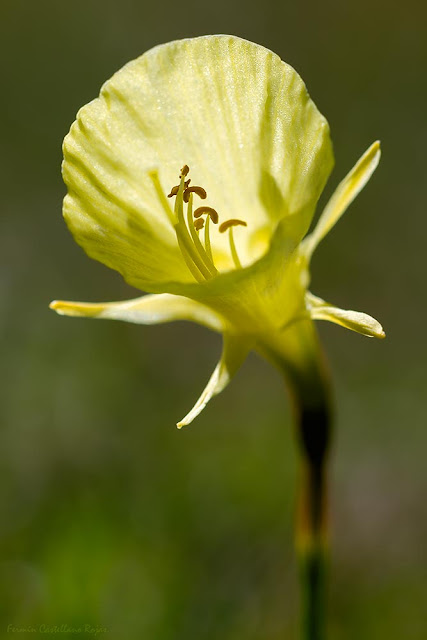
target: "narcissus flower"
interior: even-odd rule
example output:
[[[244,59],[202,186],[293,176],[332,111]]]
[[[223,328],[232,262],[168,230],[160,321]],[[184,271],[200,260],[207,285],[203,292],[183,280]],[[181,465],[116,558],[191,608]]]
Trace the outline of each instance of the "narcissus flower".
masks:
[[[334,163],[327,121],[318,111],[297,72],[266,48],[232,36],[209,36],[178,41],[156,47],[125,66],[103,86],[99,97],[81,109],[64,142],[63,176],[68,188],[63,211],[70,231],[88,255],[119,271],[128,283],[149,294],[133,300],[114,303],[84,303],[56,301],[50,305],[60,314],[115,319],[147,324],[189,319],[223,334],[223,352],[216,369],[196,405],[177,426],[188,424],[200,413],[212,396],[222,391],[252,348],[274,361],[276,352],[292,358],[292,345],[283,346],[295,326],[325,319],[363,334],[380,338],[385,336],[378,322],[366,314],[339,309],[309,292],[309,265],[313,251],[373,174],[380,157],[379,142],[375,142],[340,183],[312,232],[306,236],[320,195]]]

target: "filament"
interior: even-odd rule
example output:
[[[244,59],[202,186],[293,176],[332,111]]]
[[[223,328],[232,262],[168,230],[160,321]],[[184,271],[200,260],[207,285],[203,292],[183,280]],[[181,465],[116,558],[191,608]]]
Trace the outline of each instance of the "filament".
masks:
[[[196,281],[201,283],[219,274],[214,263],[210,235],[211,222],[218,225],[219,219],[218,212],[213,208],[205,205],[197,208],[193,213],[193,200],[195,194],[203,200],[208,196],[203,187],[195,186],[190,187],[190,179],[185,180],[190,170],[187,164],[181,168],[179,185],[174,185],[166,198],[164,194],[156,171],[151,172],[150,176],[161,204],[173,225],[177,238],[178,244],[186,264]],[[237,252],[234,234],[234,226],[248,226],[245,221],[236,218],[232,218],[220,224],[218,229],[221,234],[229,230],[229,241],[231,256],[236,268],[243,268]],[[176,197],[173,212],[167,198]],[[199,232],[204,227],[204,246],[199,237]],[[186,222],[184,216],[184,203],[187,203]]]
[[[204,235],[205,249],[208,256],[213,263],[213,259],[211,245],[209,231],[210,220],[211,218],[209,215],[206,217],[206,221]]]

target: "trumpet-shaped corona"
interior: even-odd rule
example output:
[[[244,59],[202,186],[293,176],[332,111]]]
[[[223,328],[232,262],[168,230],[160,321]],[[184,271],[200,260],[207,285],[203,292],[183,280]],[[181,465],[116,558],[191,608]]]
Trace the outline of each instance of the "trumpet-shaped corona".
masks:
[[[318,111],[296,71],[268,49],[233,36],[206,36],[158,46],[127,65],[104,84],[99,97],[81,109],[64,142],[63,176],[68,188],[63,210],[69,229],[88,255],[119,271],[128,282],[149,294],[135,300],[113,303],[81,303],[54,301],[50,306],[63,315],[118,319],[146,325],[184,319],[197,322],[223,334],[223,352],[215,371],[195,406],[177,426],[190,423],[228,383],[252,348],[276,362],[276,355],[295,364],[295,328],[325,319],[370,337],[385,337],[381,325],[367,314],[337,308],[308,291],[310,261],[315,249],[367,182],[380,161],[380,143],[375,142],[340,183],[312,231],[308,232],[319,197],[334,163],[327,121]]]
[[[180,184],[173,187],[167,197],[176,197],[174,212],[167,210],[166,212],[169,218],[174,219],[174,226],[179,247],[190,272],[198,282],[211,278],[218,274],[213,257],[210,236],[210,219],[216,226],[219,221],[219,214],[215,209],[209,206],[202,206],[193,211],[193,193],[203,199],[207,199],[207,192],[203,187],[195,186],[189,186],[191,179],[185,180],[189,172],[189,166],[185,164],[180,173]],[[247,222],[237,219],[229,219],[219,225],[219,233],[223,233],[229,228],[230,253],[236,268],[241,268],[242,266],[238,257],[233,234],[233,226],[247,226]],[[198,232],[204,227],[204,247],[199,239]],[[183,214],[184,203],[187,203],[187,225],[185,224]],[[166,207],[166,200],[160,195],[160,202]],[[155,180],[155,186],[159,190],[159,181],[156,175]],[[204,219],[202,215],[206,215],[206,225]]]

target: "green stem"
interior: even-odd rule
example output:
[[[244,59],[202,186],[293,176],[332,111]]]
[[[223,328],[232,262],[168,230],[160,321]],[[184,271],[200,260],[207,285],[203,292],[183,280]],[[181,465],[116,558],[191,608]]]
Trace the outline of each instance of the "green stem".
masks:
[[[327,545],[327,475],[326,471],[331,427],[329,383],[321,354],[316,340],[311,351],[311,358],[306,359],[306,367],[290,376],[291,387],[293,392],[294,407],[300,456],[300,481],[296,528],[296,546],[299,560],[301,587],[301,631],[303,640],[325,640],[325,625]]]
[[[325,610],[326,598],[325,590],[327,558],[325,505],[326,501],[326,485],[324,473],[320,475],[320,469],[314,469],[303,462],[303,469],[300,490],[296,531],[296,541],[299,563],[301,586],[301,634],[303,640],[325,640]]]
[[[327,556],[327,477],[326,470],[330,437],[331,423],[329,378],[312,321],[303,321],[284,332],[280,340],[275,336],[274,344],[263,344],[264,352],[284,373],[290,389],[295,418],[300,461],[300,477],[296,529],[296,545],[300,569],[301,591],[301,640],[325,640],[325,606],[326,602],[325,591]]]

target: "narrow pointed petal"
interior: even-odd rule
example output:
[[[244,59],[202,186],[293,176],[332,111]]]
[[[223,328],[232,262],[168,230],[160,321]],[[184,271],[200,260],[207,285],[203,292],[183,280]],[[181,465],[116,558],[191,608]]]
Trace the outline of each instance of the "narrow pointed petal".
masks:
[[[385,333],[380,323],[372,317],[367,314],[350,310],[344,310],[330,304],[308,292],[306,295],[306,304],[312,320],[325,320],[339,325],[368,337],[385,338]]]
[[[228,384],[234,375],[243,363],[249,353],[251,346],[246,339],[241,338],[234,335],[224,334],[224,338],[223,351],[221,357],[206,387],[193,408],[177,425],[178,428],[188,425],[200,414],[212,397],[220,393]]]
[[[223,329],[223,322],[220,316],[204,305],[184,297],[170,294],[160,294],[156,295],[147,295],[131,300],[120,302],[96,303],[90,303],[63,301],[53,301],[49,307],[61,315],[121,320],[132,323],[149,325],[181,320],[188,320],[207,327],[220,333]]]
[[[303,244],[304,252],[309,260],[319,243],[336,223],[368,181],[378,165],[381,153],[379,141],[375,141],[369,148],[338,186],[321,215],[313,232],[307,236]]]

